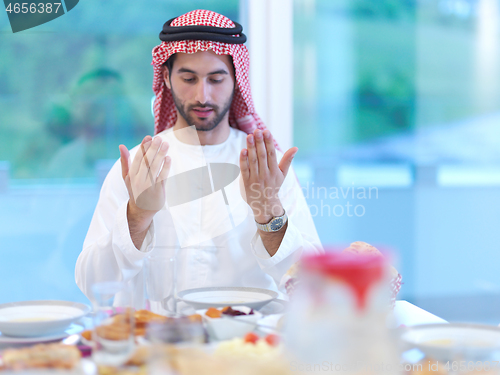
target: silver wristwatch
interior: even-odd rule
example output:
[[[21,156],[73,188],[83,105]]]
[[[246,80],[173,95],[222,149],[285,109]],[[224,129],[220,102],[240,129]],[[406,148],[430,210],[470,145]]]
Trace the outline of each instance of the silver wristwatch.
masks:
[[[264,224],[260,224],[256,222],[257,228],[265,232],[274,232],[278,231],[284,226],[287,221],[288,217],[287,218],[286,210],[283,215],[278,217],[273,217],[268,223]]]

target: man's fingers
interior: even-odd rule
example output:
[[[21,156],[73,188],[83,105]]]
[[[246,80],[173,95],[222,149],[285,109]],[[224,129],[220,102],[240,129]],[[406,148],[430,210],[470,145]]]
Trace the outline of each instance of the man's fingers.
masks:
[[[141,143],[135,155],[130,168],[130,174],[133,176],[137,175],[138,172],[144,155],[150,147],[152,139],[151,136],[146,136]]]
[[[130,160],[129,161],[130,155],[130,154],[126,146],[122,145],[119,146],[120,154],[120,158],[122,171],[122,175],[123,179],[125,179],[129,172]]]
[[[287,150],[280,162],[279,167],[279,168],[282,172],[285,178],[287,174],[290,166],[294,157],[298,150],[298,148],[296,147],[290,148],[292,149]]]
[[[249,166],[250,174],[252,176],[257,176],[258,174],[258,160],[257,153],[255,145],[255,139],[253,134],[249,134],[247,137],[248,162]]]
[[[258,162],[258,169],[262,179],[267,175],[269,170],[267,160],[267,155],[266,146],[263,135],[261,130],[257,129],[254,133],[255,144]]]
[[[248,161],[248,151],[247,149],[243,149],[240,153],[240,168],[243,180],[246,181],[250,178],[250,173]]]
[[[130,170],[130,175],[134,176],[138,175],[143,158],[144,158],[147,151],[151,146],[151,141],[147,141],[149,142],[141,143],[134,157]]]
[[[162,192],[164,196],[164,203],[165,205],[166,197],[165,198],[166,193],[167,185],[166,185],[171,166],[171,160],[170,156],[165,156],[163,159],[162,163],[161,170],[158,177],[157,183],[160,183],[161,185]]]
[[[163,159],[163,163],[162,168],[158,177],[158,181],[163,181],[167,179],[170,171],[171,165],[171,157],[169,156],[165,156]]]
[[[169,148],[169,144],[165,141],[161,145],[158,151],[158,153],[154,158],[153,162],[150,166],[150,172],[154,180],[156,181],[156,177],[159,176],[160,170],[167,154]]]
[[[275,146],[274,145],[274,141],[272,136],[269,130],[265,130],[263,133],[265,143],[267,151],[267,159],[268,167],[272,174],[278,171],[278,165]]]
[[[146,179],[150,180],[153,185],[156,179],[156,175],[151,172],[151,167],[158,152],[163,142],[161,138],[157,136],[153,139],[149,148],[146,152],[140,164],[140,167],[138,173],[138,177],[144,181]]]

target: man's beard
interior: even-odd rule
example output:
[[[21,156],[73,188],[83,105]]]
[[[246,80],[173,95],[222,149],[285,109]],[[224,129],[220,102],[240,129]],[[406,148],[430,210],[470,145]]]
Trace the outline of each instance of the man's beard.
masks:
[[[172,88],[171,90],[172,96],[174,100],[175,105],[179,113],[184,119],[189,126],[194,125],[197,131],[210,131],[217,127],[226,115],[229,110],[231,106],[234,92],[234,89],[227,102],[223,106],[221,111],[217,105],[203,104],[199,103],[191,105],[186,108],[185,109],[183,104],[175,94]],[[196,115],[188,115],[193,108],[209,108],[213,110],[215,115],[214,119],[207,123],[202,125],[196,123]]]

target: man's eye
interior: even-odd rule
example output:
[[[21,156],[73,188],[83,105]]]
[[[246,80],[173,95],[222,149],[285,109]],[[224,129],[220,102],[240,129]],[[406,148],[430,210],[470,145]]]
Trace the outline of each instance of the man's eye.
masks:
[[[222,79],[211,79],[211,82],[214,83],[220,83],[224,80]]]
[[[194,80],[194,78],[184,78],[182,79],[186,82],[193,82]]]

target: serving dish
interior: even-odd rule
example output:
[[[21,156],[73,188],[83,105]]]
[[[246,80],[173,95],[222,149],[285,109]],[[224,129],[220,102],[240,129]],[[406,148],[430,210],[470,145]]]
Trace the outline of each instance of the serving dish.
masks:
[[[2,336],[21,337],[27,338],[34,337],[38,337],[61,334],[70,327],[70,325],[89,313],[91,310],[90,306],[80,303],[65,301],[59,301],[48,300],[44,301],[28,301],[0,304],[0,330]]]

